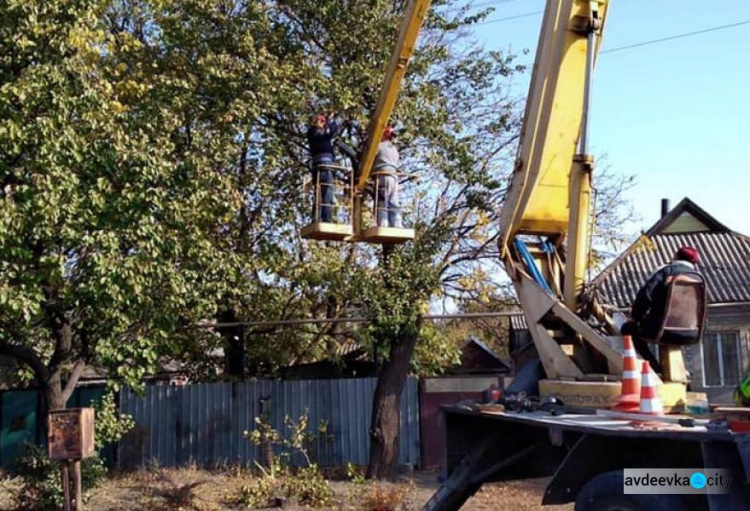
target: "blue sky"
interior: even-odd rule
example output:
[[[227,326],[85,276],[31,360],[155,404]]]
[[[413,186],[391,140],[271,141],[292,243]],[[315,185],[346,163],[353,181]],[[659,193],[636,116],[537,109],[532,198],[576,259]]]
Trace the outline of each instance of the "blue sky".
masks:
[[[694,0],[611,0],[603,41],[595,75],[591,140],[593,154],[600,156],[619,174],[635,175],[637,183],[628,195],[641,219],[627,229],[634,232],[650,227],[659,217],[661,198],[668,198],[673,206],[684,197],[689,197],[732,230],[750,235],[750,92],[750,24],[619,51],[607,51],[633,44],[750,20],[750,0],[734,0],[710,2]],[[475,27],[476,36],[489,49],[513,49],[531,69],[542,17],[541,13]],[[488,20],[522,15],[544,10],[544,0],[475,0],[474,5],[494,4],[497,8]],[[527,92],[529,75],[516,81],[517,94],[524,97]],[[520,53],[525,47],[531,51],[526,55]]]

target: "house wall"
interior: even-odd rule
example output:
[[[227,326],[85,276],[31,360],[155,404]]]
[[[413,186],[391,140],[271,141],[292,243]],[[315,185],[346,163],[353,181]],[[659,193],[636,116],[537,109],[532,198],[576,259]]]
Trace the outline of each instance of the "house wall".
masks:
[[[442,466],[445,460],[445,428],[441,406],[454,405],[463,401],[481,401],[483,391],[494,385],[503,390],[504,384],[503,378],[495,375],[477,376],[427,378],[420,381],[419,392],[419,399],[421,454],[421,468],[434,468]]]
[[[740,378],[745,374],[750,363],[750,303],[740,304],[709,306],[706,328],[706,332],[739,332],[740,368]],[[710,404],[724,404],[733,402],[732,396],[734,389],[739,382],[727,382],[722,386],[713,386],[705,384],[706,379],[704,357],[705,346],[701,343],[693,346],[686,347],[685,355],[688,368],[692,375],[691,382],[692,391],[707,392]]]
[[[702,232],[710,230],[704,223],[688,212],[684,212],[670,224],[663,229],[660,233],[661,234],[697,232]]]

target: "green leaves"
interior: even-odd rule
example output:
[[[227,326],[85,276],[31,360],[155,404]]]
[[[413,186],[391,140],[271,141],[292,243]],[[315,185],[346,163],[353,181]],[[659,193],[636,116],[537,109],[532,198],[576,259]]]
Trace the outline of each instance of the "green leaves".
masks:
[[[53,373],[79,359],[108,369],[113,377],[134,384],[157,369],[159,359],[174,352],[166,335],[213,314],[225,258],[213,241],[229,213],[238,210],[239,198],[228,175],[217,172],[217,164],[228,162],[228,153],[237,147],[231,134],[219,139],[209,130],[185,143],[185,112],[174,105],[186,104],[175,91],[170,77],[158,72],[164,68],[145,34],[113,28],[118,21],[105,16],[102,2],[59,2],[27,3],[8,6],[16,25],[0,30],[4,50],[0,74],[4,78],[0,96],[0,183],[2,187],[0,231],[0,326],[2,341],[32,347]],[[145,10],[135,9],[130,16],[142,16]],[[48,358],[57,349],[58,359]],[[10,39],[25,43],[8,45]],[[186,90],[184,98],[196,91]],[[41,13],[51,14],[50,22]]]
[[[120,381],[135,383],[166,360],[178,359],[204,371],[212,361],[205,354],[221,344],[216,335],[189,326],[229,310],[238,321],[371,315],[377,321],[365,331],[333,323],[293,329],[249,328],[246,332],[248,365],[259,374],[272,374],[286,364],[332,356],[338,343],[363,336],[383,346],[415,330],[418,318],[438,296],[461,299],[468,293],[458,285],[488,261],[496,261],[494,228],[502,203],[520,121],[520,103],[507,96],[507,81],[521,70],[510,53],[480,49],[466,37],[466,29],[486,15],[443,2],[435,4],[410,65],[391,121],[398,129],[404,171],[421,179],[403,184],[404,203],[420,203],[411,217],[418,231],[417,240],[382,257],[380,248],[301,241],[298,229],[309,221],[309,206],[301,198],[307,152],[304,129],[312,112],[336,110],[347,124],[342,139],[360,149],[403,15],[403,3],[388,0],[245,2],[218,0],[87,0],[9,1],[0,10],[0,341],[30,348],[48,365],[60,339],[61,325],[70,329],[71,341],[56,369],[66,371],[79,359],[107,368]]]

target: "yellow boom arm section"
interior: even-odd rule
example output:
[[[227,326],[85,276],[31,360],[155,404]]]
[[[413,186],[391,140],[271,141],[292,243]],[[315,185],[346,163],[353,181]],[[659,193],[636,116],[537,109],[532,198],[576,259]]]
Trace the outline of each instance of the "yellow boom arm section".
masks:
[[[588,153],[588,125],[591,84],[595,59],[600,43],[609,0],[547,0],[525,112],[516,164],[500,222],[500,250],[513,282],[536,348],[548,377],[577,378],[601,366],[603,360],[607,367],[598,369],[617,375],[622,367],[622,356],[604,337],[576,314],[588,261],[593,159]],[[557,247],[566,249],[552,255],[547,244],[511,245],[518,235],[541,235]],[[598,352],[600,357],[594,357],[590,350]]]
[[[367,140],[360,161],[360,172],[357,184],[358,191],[364,190],[367,184],[378,146],[382,138],[382,134],[392,112],[409,61],[413,53],[418,35],[431,3],[431,0],[411,0],[407,9],[400,31],[396,46],[392,55],[375,111],[368,127]]]
[[[569,211],[571,171],[584,116],[584,96],[587,89],[587,68],[590,25],[594,11],[600,23],[595,29],[595,52],[598,47],[608,2],[604,0],[549,0],[546,7],[524,118],[518,156],[510,190],[501,217],[501,249],[505,249],[516,234],[567,234],[569,227]]]

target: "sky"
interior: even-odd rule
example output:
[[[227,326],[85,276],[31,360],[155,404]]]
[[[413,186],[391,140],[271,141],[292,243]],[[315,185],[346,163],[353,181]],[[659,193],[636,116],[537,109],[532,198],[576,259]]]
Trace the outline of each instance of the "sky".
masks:
[[[627,194],[640,219],[625,229],[634,233],[647,229],[659,219],[662,198],[670,199],[672,207],[687,196],[732,230],[750,235],[750,36],[750,0],[719,0],[712,2],[693,0],[611,0],[594,80],[590,152],[605,160],[615,173],[635,176],[636,184]],[[489,49],[510,49],[519,55],[519,61],[529,65],[529,71],[513,85],[520,97],[526,95],[544,8],[545,0],[474,0],[476,6],[494,5],[496,9],[487,21],[515,18],[480,25],[474,28],[477,39]],[[627,49],[617,49],[639,43],[744,22],[738,26]]]

